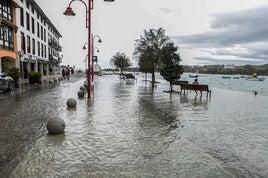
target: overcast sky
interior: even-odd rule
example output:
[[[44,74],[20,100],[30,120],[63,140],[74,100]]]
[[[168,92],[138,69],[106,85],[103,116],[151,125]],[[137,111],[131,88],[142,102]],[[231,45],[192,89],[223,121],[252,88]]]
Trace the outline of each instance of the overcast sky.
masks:
[[[118,52],[124,52],[131,60],[134,49],[135,40],[139,39],[144,30],[161,27],[166,30],[166,35],[179,47],[179,51],[183,60],[182,65],[224,64],[231,64],[240,65],[251,64],[258,65],[268,63],[268,0],[116,0],[112,3],[101,0],[94,0],[94,8],[92,11],[92,31],[94,35],[99,35],[104,43],[98,44],[96,37],[93,44],[101,51],[98,53],[94,50],[98,57],[98,61],[102,68],[110,68],[109,63],[110,59]],[[63,64],[74,65],[79,68],[85,68],[84,60],[88,50],[83,51],[82,48],[87,41],[86,16],[86,10],[84,5],[79,1],[73,2],[72,7],[77,16],[71,18],[62,15],[70,1],[68,0],[35,0],[63,36],[60,40],[60,43],[63,47]]]

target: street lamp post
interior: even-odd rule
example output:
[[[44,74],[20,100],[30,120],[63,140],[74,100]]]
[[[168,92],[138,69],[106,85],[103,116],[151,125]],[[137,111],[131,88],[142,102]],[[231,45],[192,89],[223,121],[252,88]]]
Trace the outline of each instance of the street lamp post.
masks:
[[[102,43],[101,37],[98,35],[94,35],[93,37],[93,34],[92,34],[91,53],[92,65],[91,63],[93,70],[92,72],[94,72],[94,60],[93,61],[94,53],[94,49],[97,48],[97,52],[99,52],[99,49],[96,47],[94,47],[94,39],[97,38],[98,38],[98,43]],[[87,41],[83,46],[83,48],[81,49],[86,50],[86,46],[85,45],[89,43]],[[92,75],[92,83],[94,79],[94,73]]]
[[[24,67],[23,62],[21,58],[21,56],[22,58],[24,54],[23,50],[18,52],[19,58],[20,67],[21,77],[21,85],[24,86]]]
[[[94,53],[94,49],[97,48],[97,52],[99,52],[99,49],[96,47],[94,47],[94,39],[97,38],[98,38],[98,42],[101,43],[102,43],[102,41],[99,35],[94,35],[94,37],[92,33],[92,59],[93,73],[94,71],[94,59],[93,61]],[[92,82],[94,78],[94,72],[92,76]]]
[[[99,48],[95,47],[94,48],[92,47],[93,49],[92,49],[92,66],[93,66],[93,72],[94,72],[94,51],[96,49],[97,52],[99,52]],[[94,74],[92,75],[92,81],[94,80]],[[96,61],[96,62],[98,62]],[[97,59],[96,59],[97,60]]]
[[[76,1],[80,1],[81,2],[85,5],[86,9],[86,27],[88,30],[88,67],[87,84],[87,88],[88,98],[91,98],[91,66],[90,62],[91,58],[90,52],[91,40],[91,11],[93,8],[93,0],[88,0],[88,4],[84,3],[86,2],[82,0],[71,0],[68,6],[63,14],[67,16],[74,16],[75,14],[72,9],[71,6],[72,3]],[[112,2],[115,0],[103,0],[106,2]]]

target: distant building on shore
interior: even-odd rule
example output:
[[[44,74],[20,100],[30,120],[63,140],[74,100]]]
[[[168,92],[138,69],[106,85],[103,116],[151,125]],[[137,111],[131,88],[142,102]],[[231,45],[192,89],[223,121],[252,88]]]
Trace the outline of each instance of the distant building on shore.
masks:
[[[228,65],[224,65],[224,69],[235,69],[235,65],[233,64],[226,64]]]

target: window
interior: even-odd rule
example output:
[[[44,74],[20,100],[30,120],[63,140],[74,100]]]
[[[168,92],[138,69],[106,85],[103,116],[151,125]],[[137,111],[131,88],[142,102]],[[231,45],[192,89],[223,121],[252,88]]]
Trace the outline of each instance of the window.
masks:
[[[40,37],[40,27],[38,21],[37,24],[37,36]]]
[[[32,4],[31,9],[32,14],[34,14],[34,6]]]
[[[47,52],[46,45],[44,45],[44,56],[46,59],[47,55],[46,52],[47,54],[46,50]]]
[[[21,32],[21,49],[19,50],[23,50],[23,53],[25,53],[25,37],[23,32]]]
[[[13,33],[14,33],[12,28],[8,27],[5,30],[1,29],[0,30],[0,47],[6,49],[10,50],[14,50],[14,38]]]
[[[26,1],[26,6],[29,10],[30,5],[29,2]]]
[[[44,27],[44,40],[46,43],[46,29]]]
[[[24,26],[24,12],[23,8],[20,8],[20,23],[23,28]]]
[[[30,36],[27,35],[27,53],[30,53],[31,51],[31,47]]]
[[[43,40],[43,26],[41,26],[41,40]]]
[[[35,22],[33,16],[32,19],[32,33],[35,34]]]
[[[38,46],[37,44],[38,52],[38,56],[40,56],[40,42],[38,40]]]
[[[32,54],[35,55],[35,40],[36,39],[32,38]]]
[[[29,13],[26,13],[26,26],[28,31],[30,31],[30,17]]]
[[[6,19],[12,22],[13,22],[13,14],[12,5],[12,1],[8,0],[1,0],[0,9],[0,17],[4,19]]]
[[[43,57],[44,56],[43,53],[44,49],[43,51],[44,46],[45,45],[41,44],[41,56]]]

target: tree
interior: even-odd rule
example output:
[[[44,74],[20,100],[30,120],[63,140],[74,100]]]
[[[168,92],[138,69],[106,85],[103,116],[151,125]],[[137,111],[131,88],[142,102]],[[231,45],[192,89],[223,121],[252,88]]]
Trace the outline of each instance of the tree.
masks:
[[[120,69],[120,73],[123,74],[124,69],[125,70],[133,64],[131,63],[129,58],[126,55],[126,54],[118,52],[112,57],[112,59],[110,61],[110,65]]]
[[[154,88],[155,80],[155,71],[156,67],[160,64],[162,55],[161,56],[162,51],[162,47],[163,48],[165,44],[169,39],[165,34],[165,33],[164,29],[160,28],[158,29],[149,29],[149,31],[144,30],[144,35],[139,38],[141,39],[136,40],[135,47],[135,51],[134,49],[133,56],[139,61],[138,63],[142,72],[148,72],[152,73],[152,85]]]
[[[143,53],[139,58],[139,63],[138,61],[139,69],[140,71],[145,73],[145,81],[147,81],[147,73],[152,73],[153,69],[153,68],[150,62],[149,57],[147,54],[148,53]]]
[[[168,43],[162,50],[162,63],[160,71],[160,75],[163,76],[164,79],[170,82],[170,89],[171,93],[173,91],[172,86],[172,81],[180,79],[183,72],[183,68],[180,64],[181,59],[179,53],[177,53],[178,47],[173,44],[174,43]]]

